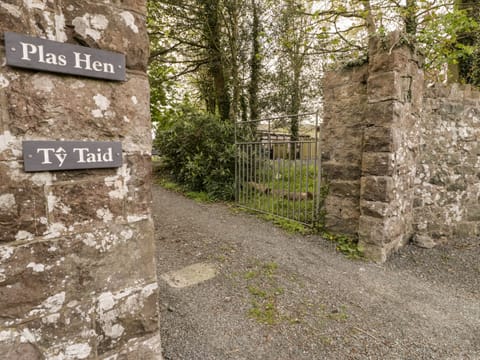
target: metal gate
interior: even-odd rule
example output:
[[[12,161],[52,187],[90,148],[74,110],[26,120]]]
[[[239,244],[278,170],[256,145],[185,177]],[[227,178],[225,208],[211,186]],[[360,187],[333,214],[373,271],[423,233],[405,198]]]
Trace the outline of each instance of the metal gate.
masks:
[[[236,157],[235,179],[236,185],[236,201],[239,206],[278,217],[293,220],[308,226],[315,226],[319,220],[321,197],[320,126],[318,112],[301,114],[294,116],[273,117],[260,120],[236,122],[235,131]],[[298,135],[294,139],[289,131],[291,122],[296,120],[298,125]]]

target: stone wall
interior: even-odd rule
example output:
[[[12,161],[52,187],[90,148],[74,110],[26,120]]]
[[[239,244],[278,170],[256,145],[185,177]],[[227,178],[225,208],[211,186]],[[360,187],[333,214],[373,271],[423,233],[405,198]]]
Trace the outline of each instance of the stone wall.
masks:
[[[480,207],[478,203],[480,192],[480,149],[478,142],[480,131],[480,93],[468,87],[438,85],[425,87],[421,59],[410,46],[405,44],[399,33],[392,33],[387,38],[370,40],[368,64],[331,72],[325,75],[325,114],[322,135],[323,172],[330,187],[325,203],[327,230],[357,236],[368,258],[384,262],[389,255],[413,238],[417,244],[427,247],[453,236],[471,236],[480,234]]]
[[[337,72],[330,72],[326,74],[324,81],[324,115],[321,134],[322,162],[323,173],[328,181],[329,193],[325,200],[326,224],[331,231],[352,234],[358,232],[358,221],[360,214],[360,185],[362,161],[363,132],[365,128],[365,114],[367,99],[367,90],[366,85],[368,74],[368,66],[341,69]]]
[[[158,329],[157,290],[154,257],[153,226],[150,210],[150,153],[149,88],[146,74],[148,47],[145,25],[146,1],[74,1],[13,0],[0,2],[0,352],[5,359],[161,359]],[[9,31],[126,54],[127,82],[114,82],[16,69],[5,65],[4,31]],[[123,146],[123,167],[116,169],[78,170],[63,172],[24,173],[22,161],[22,140],[68,140],[121,141]]]
[[[401,41],[399,33],[392,33],[388,39],[371,39],[369,46],[369,75],[367,83],[368,103],[366,113],[366,125],[363,135],[361,191],[360,197],[361,205],[361,213],[358,232],[360,245],[364,247],[367,256],[383,262],[391,252],[403,246],[412,237],[412,213],[416,157],[416,140],[418,132],[416,119],[421,112],[423,88],[423,74],[420,70],[419,60],[408,46],[394,46]]]
[[[419,121],[421,131],[419,156],[417,164],[416,189],[414,215],[414,226],[417,234],[415,240],[421,246],[434,246],[437,242],[452,241],[457,237],[471,237],[480,234],[480,117],[480,92],[468,86],[434,84],[427,88],[425,92],[423,111]]]

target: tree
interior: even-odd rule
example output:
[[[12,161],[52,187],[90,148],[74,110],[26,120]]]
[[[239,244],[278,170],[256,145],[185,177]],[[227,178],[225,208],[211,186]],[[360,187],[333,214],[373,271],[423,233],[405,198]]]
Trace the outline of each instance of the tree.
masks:
[[[150,86],[150,109],[152,120],[158,124],[163,123],[168,121],[168,107],[173,101],[172,97],[174,93],[174,83],[170,78],[174,70],[161,59],[169,52],[163,45],[158,36],[158,34],[165,30],[158,18],[150,16],[147,20],[147,27],[150,33],[150,50],[152,55],[149,62],[149,71],[148,71]],[[149,9],[151,11],[151,3],[148,3]]]
[[[291,142],[299,141],[299,128],[300,114],[310,107],[315,107],[309,103],[317,103],[313,100],[320,97],[322,65],[325,61],[327,37],[318,37],[324,20],[312,15],[314,2],[301,0],[284,0],[279,6],[273,9],[274,17],[269,33],[272,40],[275,57],[270,63],[269,69],[272,88],[268,97],[272,112],[281,115],[289,115],[289,126]]]
[[[462,33],[459,39],[459,43],[472,50],[460,57],[458,67],[459,77],[463,82],[477,86],[480,86],[480,30],[477,25],[469,31]],[[468,17],[473,23],[478,24],[480,23],[480,0],[458,0],[457,6],[460,11],[464,11]]]
[[[185,0],[180,2],[173,0],[149,0],[149,31],[152,45],[150,75],[152,86],[152,112],[177,100],[170,95],[173,90],[180,97],[188,96],[191,102],[213,114],[217,114],[224,120],[256,120],[264,116],[295,115],[314,107],[321,95],[321,77],[323,69],[330,64],[341,62],[364,62],[368,55],[368,37],[381,36],[394,29],[404,29],[404,40],[416,45],[426,57],[425,68],[429,76],[437,77],[445,63],[456,64],[462,81],[479,85],[480,63],[478,25],[479,11],[478,0],[360,0],[277,0]],[[292,121],[290,125],[293,142],[298,138],[298,123]]]
[[[218,112],[222,120],[228,120],[230,113],[230,100],[228,87],[225,76],[225,58],[222,46],[221,32],[222,28],[220,16],[221,16],[220,0],[201,0],[202,12],[201,11],[203,26],[204,26],[203,35],[207,53],[208,63],[208,73],[213,83],[214,96],[210,100],[210,107],[208,110],[212,113]]]
[[[250,80],[248,90],[249,95],[250,115],[250,120],[257,120],[260,118],[259,99],[259,87],[261,67],[261,58],[262,56],[261,51],[260,36],[261,28],[258,2],[256,0],[252,0],[251,3],[252,10],[251,39],[251,46],[252,46],[250,58]]]
[[[304,16],[305,10],[302,3],[296,0],[286,0],[285,7],[282,9],[280,19],[280,28],[283,33],[281,37],[281,49],[285,57],[285,68],[288,81],[286,82],[289,89],[290,95],[287,102],[287,113],[292,116],[290,124],[291,140],[296,142],[299,138],[299,130],[298,117],[301,109],[302,91],[301,80],[302,82],[302,72],[304,67],[309,45],[308,33],[309,29],[307,26],[309,18]]]
[[[149,0],[149,32],[151,41],[157,46],[151,53],[151,63],[156,61],[170,66],[174,69],[173,78],[177,79],[182,77],[189,76],[193,78],[192,84],[198,84],[196,88],[208,111],[212,113],[218,113],[223,120],[228,119],[230,106],[228,83],[226,76],[226,59],[222,35],[222,9],[220,0],[184,1],[180,2],[169,0],[163,0],[159,1]]]
[[[359,53],[366,54],[368,50],[365,39],[373,35],[382,36],[387,32],[395,29],[404,31],[405,40],[418,47],[425,56],[425,69],[430,76],[436,77],[445,64],[457,64],[461,62],[467,62],[471,64],[473,59],[478,59],[473,53],[479,44],[472,41],[471,37],[478,38],[478,0],[406,0],[403,6],[396,0],[350,0],[339,2],[333,0],[330,7],[316,14],[332,23],[329,28],[336,29],[331,35],[335,38],[337,43],[349,45],[351,49],[357,49]],[[347,52],[347,60],[357,57],[351,52]],[[455,1],[463,3],[463,6],[455,6]],[[338,24],[349,24],[339,28]]]

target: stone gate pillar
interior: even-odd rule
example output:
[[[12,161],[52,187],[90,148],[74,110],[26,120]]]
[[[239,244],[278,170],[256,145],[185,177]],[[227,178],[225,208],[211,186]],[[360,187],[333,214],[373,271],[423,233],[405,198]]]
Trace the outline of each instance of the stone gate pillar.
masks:
[[[329,231],[356,236],[358,231],[358,225],[360,213],[360,185],[362,162],[363,133],[365,125],[365,109],[367,105],[367,91],[366,86],[368,75],[368,66],[364,65],[357,67],[350,67],[328,72],[324,79],[324,115],[321,134],[322,170],[327,181],[329,190],[325,200],[324,209],[326,213],[325,220],[325,226]]]
[[[423,99],[423,74],[419,58],[397,31],[382,38],[370,39],[368,63],[354,65],[326,74],[324,82],[324,119],[322,129],[322,164],[324,173],[329,185],[329,192],[325,200],[325,224],[327,229],[334,232],[357,236],[368,258],[381,262],[385,261],[388,255],[405,244],[413,234],[413,218],[414,184],[417,168],[417,160],[420,143],[419,122]]]
[[[154,258],[155,254],[150,191],[150,150],[149,90],[147,74],[148,42],[145,25],[146,1],[78,1],[12,0],[0,2],[0,358],[9,359],[161,359],[158,331],[157,288]],[[115,81],[19,68],[7,65],[4,35],[7,31],[126,55],[126,81]],[[98,168],[64,171],[46,171],[26,172],[23,163],[23,144],[24,140],[121,142],[122,166],[114,168]],[[68,68],[57,54],[42,53],[44,62],[56,64]],[[94,71],[102,71],[101,63],[90,63]],[[89,162],[101,161],[97,157],[88,158]],[[39,47],[34,55],[41,55]],[[62,154],[58,148],[53,154]]]
[[[406,45],[399,32],[395,32],[384,38],[374,38],[369,41],[369,61],[367,87],[367,103],[363,136],[362,162],[360,190],[360,214],[358,231],[360,244],[365,250],[366,256],[377,261],[384,262],[390,253],[406,244],[413,235],[413,216],[414,184],[416,173],[416,160],[419,148],[419,121],[423,99],[423,89],[424,79],[420,61],[410,46]]]

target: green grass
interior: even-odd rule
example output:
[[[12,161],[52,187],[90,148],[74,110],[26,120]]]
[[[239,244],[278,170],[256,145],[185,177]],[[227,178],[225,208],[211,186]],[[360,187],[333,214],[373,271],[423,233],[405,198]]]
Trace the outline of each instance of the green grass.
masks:
[[[329,319],[337,321],[346,321],[348,318],[347,310],[346,306],[342,305],[339,309],[332,312],[327,316]]]
[[[255,262],[254,268],[244,273],[243,278],[246,282],[246,286],[250,299],[250,308],[248,311],[248,316],[261,324],[268,325],[273,325],[279,323],[282,319],[277,306],[278,297],[284,294],[284,289],[278,286],[277,279],[278,264],[275,262],[269,262],[263,263],[259,262]]]
[[[201,203],[213,202],[215,200],[211,198],[208,193],[204,192],[201,192],[189,191],[185,193],[185,196],[191,199]]]
[[[244,179],[248,179],[246,182],[250,181],[266,185],[269,188],[273,190],[293,192],[309,192],[313,193],[319,191],[316,188],[317,184],[318,170],[314,165],[298,164],[295,161],[283,160],[283,163],[287,162],[291,165],[278,166],[275,160],[265,160],[263,165],[255,165],[253,169],[248,170],[244,169],[239,169],[239,176]]]
[[[168,190],[180,193],[189,198],[193,200],[198,202],[203,203],[213,202],[215,200],[210,197],[208,193],[204,192],[189,191],[186,187],[179,184],[170,179],[168,176],[162,175],[157,175],[155,182],[159,185]]]
[[[265,220],[273,223],[287,232],[292,234],[297,233],[302,235],[306,235],[314,233],[314,229],[296,221],[277,217],[273,215],[267,214],[260,214],[259,216]]]
[[[262,324],[271,325],[275,325],[278,321],[278,317],[277,310],[275,304],[272,300],[259,303],[255,301],[252,302],[252,306],[249,312],[249,316],[254,319],[258,322]]]
[[[182,186],[166,178],[162,177],[156,179],[156,183],[166,189],[169,190],[177,192],[184,192],[184,190]]]
[[[319,201],[320,205],[325,196],[325,187],[318,189],[318,170],[314,164],[307,164],[291,160],[274,160],[264,159],[257,161],[252,170],[240,169],[238,175],[242,179],[239,188],[238,201],[242,206],[279,217],[286,218],[305,224],[313,224],[318,221],[318,216],[316,206]]]
[[[267,292],[264,290],[262,290],[254,286],[248,286],[249,293],[255,297],[259,297],[263,299],[265,299],[267,296]]]
[[[292,219],[292,220],[306,224],[312,224],[315,219],[315,213],[314,209],[315,205],[313,200],[293,201],[263,194],[255,195],[242,205],[254,209],[258,211],[268,213],[280,217]]]
[[[282,165],[276,164],[276,160],[269,160],[270,163],[266,170],[259,173],[258,179],[265,179],[267,184],[273,189],[284,189],[293,192],[315,192],[316,180],[318,176],[318,169],[313,165],[299,164],[295,161],[283,160]]]
[[[301,292],[294,291],[294,292],[289,291],[291,285],[285,282],[286,274],[275,261],[263,262],[256,259],[249,270],[236,275],[242,279],[241,286],[246,292],[248,298],[249,306],[247,313],[248,317],[260,324],[271,326],[280,324],[293,326],[308,321],[313,318],[319,326],[326,321],[345,322],[350,318],[346,305],[334,304],[329,306],[317,302],[317,298],[304,298]],[[295,300],[288,297],[295,293]],[[286,304],[284,295],[290,300]]]

